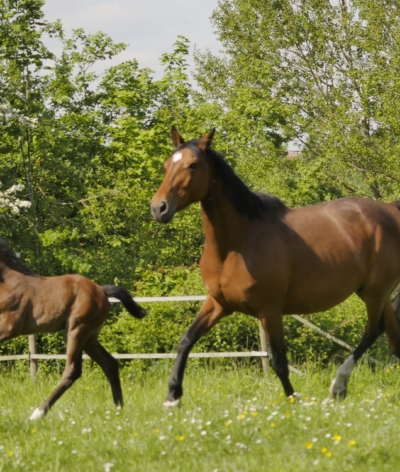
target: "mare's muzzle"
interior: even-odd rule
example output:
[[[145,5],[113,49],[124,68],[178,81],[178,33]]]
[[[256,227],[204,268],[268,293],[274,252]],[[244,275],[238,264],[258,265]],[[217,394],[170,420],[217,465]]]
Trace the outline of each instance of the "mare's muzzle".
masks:
[[[153,202],[150,203],[151,212],[155,220],[162,223],[167,223],[172,220],[175,213],[175,205],[170,205],[167,201],[163,200],[160,203],[156,204]]]

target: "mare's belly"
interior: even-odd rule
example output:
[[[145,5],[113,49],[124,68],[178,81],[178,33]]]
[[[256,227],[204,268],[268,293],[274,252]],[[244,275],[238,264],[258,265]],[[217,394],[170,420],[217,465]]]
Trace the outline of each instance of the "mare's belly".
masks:
[[[294,282],[290,285],[286,294],[283,312],[285,314],[310,314],[327,310],[337,305],[342,302],[359,289],[361,288],[362,283],[357,273],[358,271],[346,273],[340,273],[328,272],[325,274],[316,274],[316,277],[305,277]]]

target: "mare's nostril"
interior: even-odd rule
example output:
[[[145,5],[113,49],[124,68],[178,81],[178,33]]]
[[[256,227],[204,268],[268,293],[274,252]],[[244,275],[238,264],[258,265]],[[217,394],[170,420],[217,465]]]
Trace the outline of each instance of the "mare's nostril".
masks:
[[[161,215],[165,214],[167,212],[168,208],[168,206],[166,202],[164,201],[163,200],[160,204],[159,209]]]

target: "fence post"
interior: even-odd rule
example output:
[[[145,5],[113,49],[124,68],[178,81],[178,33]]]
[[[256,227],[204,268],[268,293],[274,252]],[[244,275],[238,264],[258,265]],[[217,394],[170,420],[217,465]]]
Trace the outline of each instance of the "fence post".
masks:
[[[29,353],[30,361],[29,359],[30,365],[30,373],[32,380],[34,380],[36,376],[38,368],[38,363],[37,359],[32,359],[31,356],[33,354],[37,354],[36,345],[36,336],[33,334],[28,336],[29,342]]]
[[[261,347],[261,351],[266,352],[268,352],[268,344],[264,329],[263,329],[260,319],[259,321],[259,334]],[[263,371],[266,377],[269,373],[269,362],[267,357],[262,357],[261,359],[262,361]]]

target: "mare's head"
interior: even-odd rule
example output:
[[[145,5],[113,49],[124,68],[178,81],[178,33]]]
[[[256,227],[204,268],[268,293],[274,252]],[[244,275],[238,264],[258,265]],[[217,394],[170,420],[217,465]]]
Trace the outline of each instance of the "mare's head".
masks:
[[[159,222],[168,223],[173,217],[175,213],[187,207],[192,203],[200,201],[207,195],[211,172],[210,165],[206,157],[206,151],[210,147],[215,130],[214,128],[200,140],[193,140],[185,143],[183,139],[175,128],[173,127],[171,132],[172,140],[175,150],[164,164],[165,172],[164,180],[155,194],[151,202],[151,211],[155,219]]]

